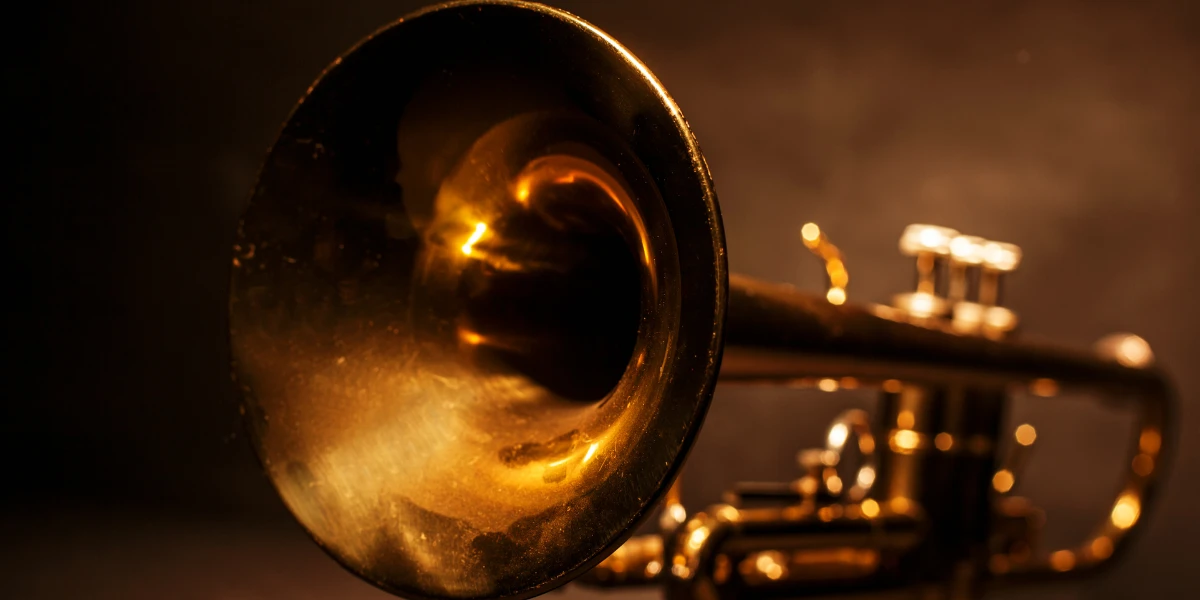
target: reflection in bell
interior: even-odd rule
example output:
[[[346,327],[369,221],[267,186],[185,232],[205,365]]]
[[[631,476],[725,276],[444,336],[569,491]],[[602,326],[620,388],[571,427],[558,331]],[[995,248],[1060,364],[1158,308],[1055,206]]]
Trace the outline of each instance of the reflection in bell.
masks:
[[[1140,503],[1137,497],[1133,495],[1127,494],[1119,498],[1111,513],[1111,519],[1114,525],[1121,529],[1127,529],[1133,526],[1137,521],[1140,514]]]
[[[708,167],[678,106],[644,65],[608,35],[562,11],[516,1],[444,4],[407,17],[363,42],[326,71],[291,117],[268,157],[238,237],[229,304],[234,368],[256,450],[285,504],[319,544],[344,566],[385,590],[410,598],[527,598],[574,579],[597,585],[657,584],[673,599],[984,588],[1097,568],[1120,552],[1151,497],[1167,449],[1172,392],[1164,376],[1127,337],[1110,356],[1015,341],[1016,313],[999,305],[1000,277],[1018,267],[1020,249],[930,225],[913,225],[901,236],[901,250],[916,259],[917,287],[888,308],[847,303],[848,263],[818,225],[803,225],[800,241],[822,261],[829,286],[823,292],[806,293],[728,273],[724,234]],[[1125,484],[1109,516],[1087,540],[1052,553],[1035,545],[1037,520],[1004,497],[1016,484],[1016,467],[993,472],[1004,439],[999,429],[1008,392],[1039,381],[1128,403],[1139,410],[1140,443],[1128,463]],[[799,454],[803,475],[782,484],[740,484],[711,509],[690,514],[678,500],[678,472],[703,422],[718,376],[723,382],[873,389],[881,396],[878,416],[848,410],[828,429],[825,448]],[[629,538],[662,504],[666,507],[654,534]],[[1031,426],[1014,434],[1020,448],[1034,442]]]
[[[482,238],[487,229],[487,225],[481,222],[476,224],[474,231],[461,248],[464,255],[471,256],[473,250],[473,246]]]

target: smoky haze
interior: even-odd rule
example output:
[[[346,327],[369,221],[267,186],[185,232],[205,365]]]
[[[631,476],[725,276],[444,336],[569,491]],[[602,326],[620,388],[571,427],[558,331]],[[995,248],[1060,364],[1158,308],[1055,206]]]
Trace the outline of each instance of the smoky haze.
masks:
[[[1165,490],[1132,554],[1099,579],[998,596],[1114,599],[1164,596],[1200,586],[1193,565],[1200,525],[1190,501],[1200,492],[1199,329],[1200,227],[1200,12],[1193,2],[620,2],[556,2],[606,30],[646,62],[681,105],[704,149],[721,202],[732,271],[818,290],[822,269],[799,241],[799,226],[815,220],[847,256],[850,301],[883,302],[912,285],[912,266],[895,249],[899,234],[909,222],[934,223],[1022,246],[1026,260],[1004,289],[1027,334],[1083,347],[1111,331],[1133,331],[1147,339],[1181,391],[1181,443]],[[23,598],[379,598],[383,595],[339,569],[291,523],[243,439],[228,379],[225,316],[229,244],[263,152],[297,98],[327,63],[365,34],[419,6],[421,2],[217,2],[178,5],[144,2],[47,6],[29,22],[6,75],[21,152],[10,164],[15,188],[5,212],[17,308],[8,317],[9,346],[16,349],[1,427],[12,470],[4,500],[5,556],[0,596]],[[872,405],[871,397],[721,387],[685,474],[685,501],[699,509],[737,479],[794,478],[794,452],[820,441],[826,422],[843,407]],[[1122,457],[1128,416],[1080,401],[1048,406],[1025,398],[1014,406],[1009,420],[1037,424],[1040,448],[1018,489],[1043,505],[1065,541],[1106,512]]]

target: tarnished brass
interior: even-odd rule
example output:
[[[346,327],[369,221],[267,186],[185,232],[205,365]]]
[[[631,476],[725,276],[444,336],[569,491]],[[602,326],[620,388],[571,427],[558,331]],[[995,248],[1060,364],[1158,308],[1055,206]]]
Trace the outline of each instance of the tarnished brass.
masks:
[[[604,558],[651,509],[670,483],[705,414],[717,373],[727,277],[717,208],[703,160],[680,112],[643,65],[598,30],[564,13],[528,3],[449,4],[417,13],[375,34],[330,66],[296,109],[272,149],[239,228],[232,279],[231,326],[235,371],[259,454],[283,500],[317,542],[348,568],[389,591],[409,597],[527,596],[559,584]]]
[[[442,4],[411,15],[372,35],[329,67],[293,112],[266,160],[234,245],[230,306],[234,374],[257,453],[284,502],[317,543],[347,568],[385,590],[410,598],[528,598],[584,574],[592,584],[663,583],[673,597],[724,597],[954,586],[972,592],[983,583],[1094,567],[1116,555],[1139,520],[1170,445],[1168,383],[1129,340],[1108,341],[1111,357],[1003,340],[1017,323],[995,304],[1000,268],[993,268],[973,313],[945,318],[966,301],[961,284],[950,299],[937,296],[934,255],[917,246],[924,302],[939,302],[936,312],[845,304],[848,278],[840,252],[813,225],[804,240],[826,263],[831,292],[814,295],[727,274],[724,237],[707,166],[680,110],[647,68],[609,36],[565,12],[520,1]],[[999,408],[1011,386],[1031,386],[1043,396],[1082,387],[1144,408],[1129,479],[1105,525],[1079,548],[1039,554],[1028,543],[1036,514],[1009,496],[992,503]],[[826,449],[804,455],[805,477],[782,486],[737,490],[722,504],[690,516],[670,490],[706,412],[719,373],[722,381],[879,388],[886,399],[883,423],[849,412],[831,428]],[[978,511],[968,514],[939,505],[927,482],[950,464],[926,457],[954,456],[963,487],[933,489],[949,502],[979,496]],[[931,416],[945,407],[984,407],[945,430]],[[661,535],[624,540],[661,505]],[[864,458],[847,470],[851,446]]]

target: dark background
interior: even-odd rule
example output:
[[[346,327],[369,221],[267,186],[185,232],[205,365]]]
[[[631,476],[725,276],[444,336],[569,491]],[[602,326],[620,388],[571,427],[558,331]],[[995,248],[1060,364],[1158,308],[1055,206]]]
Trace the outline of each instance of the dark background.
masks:
[[[11,598],[377,598],[382,595],[342,571],[303,536],[274,496],[241,433],[227,372],[225,303],[231,234],[260,160],[295,100],[329,61],[359,38],[420,4],[407,1],[217,1],[181,4],[156,2],[48,3],[7,19],[5,74],[6,117],[6,379],[0,435],[6,472],[0,480],[0,596]],[[1026,261],[1007,289],[1029,332],[1082,346],[1111,331],[1134,331],[1147,338],[1181,389],[1181,444],[1169,484],[1134,551],[1119,568],[1093,581],[1038,589],[1032,596],[1051,598],[1158,598],[1198,587],[1200,440],[1197,305],[1200,268],[1200,2],[734,2],[559,2],[612,34],[648,63],[682,106],[703,145],[722,200],[732,270],[817,289],[821,271],[799,242],[798,227],[808,220],[819,222],[848,255],[851,300],[882,301],[911,284],[911,266],[895,252],[897,235],[908,222],[932,222],[1024,246]],[[819,439],[828,418],[847,405],[870,405],[870,398],[727,387],[720,390],[687,474],[686,497],[694,507],[712,501],[732,480],[792,477],[794,451]],[[1064,541],[1107,512],[1129,422],[1084,402],[1017,402],[1012,418],[1037,424],[1041,448],[1019,488],[1046,507]]]

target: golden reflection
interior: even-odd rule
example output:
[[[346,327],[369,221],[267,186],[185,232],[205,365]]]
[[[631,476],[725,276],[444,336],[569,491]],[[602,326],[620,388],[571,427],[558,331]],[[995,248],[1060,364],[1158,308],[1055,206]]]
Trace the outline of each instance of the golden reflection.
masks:
[[[692,531],[687,540],[687,547],[691,550],[695,551],[699,550],[707,538],[709,531],[708,527],[702,526]]]
[[[868,518],[875,518],[879,513],[880,508],[877,501],[873,499],[866,499],[861,504],[861,511],[864,516]]]
[[[569,462],[571,458],[570,456],[554,461],[546,463],[546,466],[552,468],[561,466]]]
[[[853,377],[843,377],[840,381],[840,386],[843,388],[848,390],[857,389],[859,385],[859,383],[857,379]]]
[[[882,389],[886,392],[891,393],[899,393],[902,388],[902,384],[899,380],[895,379],[889,379],[884,381],[882,385]]]
[[[841,258],[829,258],[826,264],[826,271],[834,285],[839,287],[845,284],[848,278],[848,274]]]
[[[1015,270],[1021,260],[1021,249],[1014,244],[990,241],[986,241],[982,249],[983,264],[987,268],[1005,272]]]
[[[535,190],[541,186],[551,183],[560,185],[585,182],[598,188],[613,202],[613,206],[621,211],[622,215],[629,219],[629,225],[633,227],[640,247],[639,257],[642,263],[648,267],[653,267],[653,253],[650,246],[649,235],[642,217],[624,185],[609,173],[591,161],[566,154],[558,154],[539,157],[529,162],[514,178],[515,194],[519,195],[524,190]]]
[[[955,331],[966,334],[974,334],[980,326],[983,320],[983,314],[985,307],[975,302],[965,301],[960,301],[954,304],[952,325]]]
[[[1090,546],[1091,553],[1095,558],[1103,560],[1111,556],[1113,549],[1112,539],[1105,535],[1101,535],[1093,540]]]
[[[740,520],[740,512],[734,506],[726,505],[717,510],[716,515],[719,520],[727,522],[736,522]]]
[[[957,261],[969,265],[977,265],[983,263],[983,246],[986,240],[977,236],[963,235],[958,235],[953,238],[950,243],[949,248],[951,256]]]
[[[996,306],[989,306],[984,313],[984,324],[986,328],[999,332],[1007,332],[1015,328],[1017,321],[1016,314],[1007,308]]]
[[[831,427],[828,433],[827,439],[830,446],[838,447],[842,447],[848,438],[849,432],[848,426],[842,423],[838,423]]]
[[[846,301],[847,297],[845,289],[841,287],[832,287],[827,291],[826,298],[829,303],[835,305],[843,305]]]
[[[940,232],[933,228],[927,228],[919,233],[919,243],[925,248],[936,248],[944,244],[944,238],[940,236]]]
[[[600,442],[595,442],[590,445],[585,455],[582,460],[583,463],[586,463],[590,461],[596,452]]]
[[[518,336],[483,328],[473,305],[522,310],[503,298],[466,296],[466,276],[491,276],[472,262],[506,260],[513,245],[532,242],[549,257],[560,248],[552,235],[543,240],[507,238],[513,214],[534,219],[513,199],[510,172],[518,163],[498,160],[492,150],[509,148],[508,125],[502,124],[475,142],[470,155],[480,159],[443,181],[419,238],[416,273],[395,273],[376,282],[347,280],[363,289],[354,308],[312,301],[288,323],[264,327],[270,308],[242,301],[232,313],[232,345],[244,380],[255,380],[253,414],[271,426],[256,434],[259,453],[285,504],[315,539],[352,570],[396,583],[419,585],[427,595],[480,597],[500,593],[495,582],[506,573],[525,579],[540,568],[560,572],[570,566],[558,562],[620,532],[620,526],[594,517],[594,497],[608,498],[617,512],[649,502],[672,463],[670,457],[645,465],[646,457],[683,436],[685,426],[647,435],[649,424],[663,423],[658,381],[678,368],[673,341],[679,337],[677,282],[675,256],[671,240],[653,244],[629,192],[599,164],[560,155],[539,157],[525,166],[531,203],[541,197],[539,185],[552,185],[559,173],[589,169],[626,218],[612,224],[635,252],[641,243],[643,294],[656,302],[641,304],[642,325],[631,353],[645,366],[626,369],[604,403],[567,402],[535,378],[500,361],[480,360],[473,347],[514,343]],[[486,544],[511,543],[527,549],[525,566],[504,564]],[[283,298],[323,282],[272,279]],[[612,472],[626,472],[637,464],[638,480],[613,483]],[[234,280],[234,298],[245,298],[252,280]],[[287,253],[307,262],[314,250]],[[365,228],[356,223],[345,230],[355,236]]]
[[[665,503],[669,506],[675,504],[681,504],[682,486],[682,482],[681,475],[677,474],[674,480],[668,488],[665,497]]]
[[[1030,386],[1031,393],[1040,397],[1052,397],[1058,394],[1059,388],[1058,383],[1053,379],[1045,378],[1034,379]]]
[[[1001,469],[994,474],[992,481],[993,488],[998,492],[1005,493],[1010,491],[1014,485],[1015,481],[1014,474],[1007,469]]]
[[[1074,552],[1067,550],[1060,550],[1051,554],[1049,558],[1050,564],[1054,570],[1062,572],[1068,571],[1074,568],[1076,563],[1076,558]]]
[[[1022,424],[1016,428],[1014,435],[1015,438],[1018,443],[1023,446],[1029,446],[1033,444],[1037,437],[1036,429],[1029,424]]]
[[[783,565],[781,563],[782,556],[775,552],[761,552],[755,561],[755,565],[758,571],[765,575],[768,579],[775,580],[781,579],[785,573]]]
[[[1132,468],[1134,472],[1140,476],[1148,476],[1154,471],[1154,459],[1146,453],[1139,453],[1132,461]]]
[[[676,524],[680,524],[686,521],[686,508],[681,504],[676,502],[668,504],[666,512]]]
[[[1147,429],[1141,433],[1139,440],[1139,448],[1141,452],[1152,455],[1157,454],[1161,447],[1161,435],[1159,431],[1155,429]]]
[[[828,378],[823,378],[818,381],[818,387],[821,391],[830,392],[836,391],[839,387],[838,381],[836,379]]]
[[[914,427],[915,423],[915,417],[913,411],[904,408],[903,410],[899,411],[896,422],[897,426],[903,429],[910,429]]]
[[[876,549],[865,549],[854,547],[806,547],[789,552],[765,551],[750,554],[738,564],[738,570],[748,584],[752,585],[787,579],[799,582],[810,582],[860,580],[877,571],[880,566],[880,552]]]
[[[952,435],[946,432],[941,432],[934,437],[934,444],[937,449],[944,452],[950,450],[953,446],[954,441]]]
[[[938,310],[940,303],[936,296],[930,293],[921,292],[917,292],[907,296],[907,301],[906,306],[900,307],[905,309],[914,316],[920,318],[927,318],[933,316]]]
[[[655,576],[661,572],[662,564],[659,560],[652,560],[646,564],[645,570],[645,574],[649,577]]]
[[[818,516],[822,521],[829,522],[842,517],[844,514],[844,509],[842,504],[830,504],[832,505],[825,506],[818,510]]]
[[[1134,335],[1126,335],[1117,346],[1117,358],[1120,363],[1126,366],[1135,367],[1143,367],[1149,364],[1153,358],[1153,354],[1148,343],[1141,337]]]
[[[815,495],[818,489],[819,485],[815,477],[809,476],[805,476],[798,480],[796,485],[797,489],[802,495],[807,497]]]
[[[929,252],[940,254],[949,253],[951,240],[958,235],[957,231],[944,227],[922,224],[913,224],[906,227],[901,237],[900,244],[900,251],[909,256]]]
[[[801,229],[801,236],[805,246],[824,262],[828,283],[828,289],[826,293],[827,301],[835,305],[843,305],[847,299],[846,289],[849,279],[841,251],[834,245],[815,223],[806,223]]]
[[[876,476],[875,469],[869,466],[864,466],[859,469],[856,479],[858,485],[865,488],[870,487],[874,483]]]
[[[900,429],[892,432],[890,444],[893,451],[906,454],[914,451],[920,447],[921,443],[921,437],[919,433],[910,429]]]
[[[907,514],[912,508],[910,499],[903,497],[896,497],[889,500],[889,505],[892,511],[898,514]]]
[[[461,250],[464,255],[471,256],[473,251],[473,247],[483,236],[487,229],[487,224],[480,222],[475,225],[474,230],[466,242],[462,245]]]
[[[532,186],[529,178],[522,178],[517,180],[513,194],[519,203],[524,204],[528,204]]]
[[[802,226],[801,231],[802,240],[810,247],[815,247],[820,239],[821,233],[819,226],[815,223],[809,222]]]
[[[1154,362],[1154,354],[1148,342],[1137,335],[1125,333],[1117,333],[1106,336],[1097,342],[1095,346],[1100,355],[1116,361],[1121,365],[1134,368],[1145,368]]]
[[[840,477],[834,475],[825,479],[825,483],[826,487],[831,494],[837,495],[841,493],[843,487],[843,483]]]
[[[1132,493],[1124,493],[1117,501],[1113,508],[1110,516],[1113,524],[1120,529],[1127,529],[1133,526],[1137,521],[1140,515],[1140,502],[1137,496]]]

